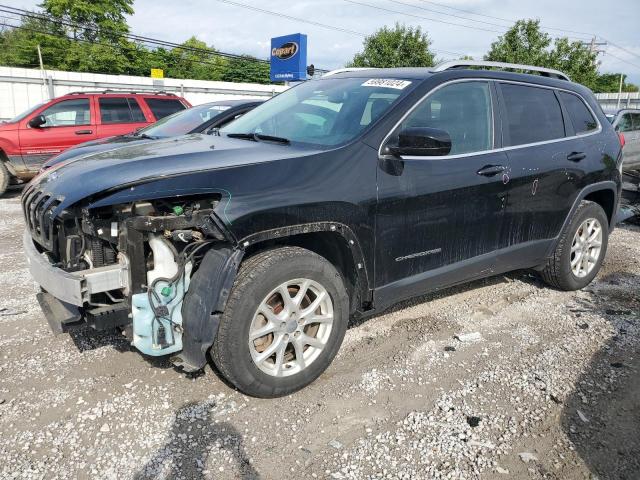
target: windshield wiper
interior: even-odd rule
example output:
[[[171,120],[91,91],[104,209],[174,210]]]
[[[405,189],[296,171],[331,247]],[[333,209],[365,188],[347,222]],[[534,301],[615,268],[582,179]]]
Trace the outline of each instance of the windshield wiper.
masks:
[[[134,136],[144,139],[155,140],[159,137],[152,136],[145,133],[136,133],[136,135]]]
[[[257,133],[230,133],[226,135],[231,138],[248,139],[246,140],[258,141],[260,140],[274,142],[284,144],[290,144],[290,140],[285,138]]]

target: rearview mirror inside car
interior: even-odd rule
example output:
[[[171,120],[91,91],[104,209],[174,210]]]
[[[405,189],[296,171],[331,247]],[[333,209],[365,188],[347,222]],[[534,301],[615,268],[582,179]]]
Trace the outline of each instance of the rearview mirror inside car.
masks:
[[[28,125],[33,128],[38,128],[45,124],[46,120],[44,116],[42,115],[38,115],[29,120]]]
[[[404,155],[417,156],[444,156],[450,153],[452,145],[450,135],[446,131],[438,129],[426,127],[409,127],[404,129],[399,133],[397,145],[388,145],[387,148],[391,154],[400,156]]]

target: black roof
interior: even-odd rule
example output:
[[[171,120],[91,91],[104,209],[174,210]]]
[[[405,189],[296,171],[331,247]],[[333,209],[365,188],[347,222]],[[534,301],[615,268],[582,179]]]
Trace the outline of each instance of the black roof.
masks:
[[[413,80],[425,80],[436,76],[448,79],[463,78],[482,78],[533,83],[559,88],[578,91],[587,90],[584,86],[567,80],[554,78],[536,74],[522,73],[500,70],[457,68],[434,72],[429,67],[411,68],[376,68],[347,71],[333,74],[327,77],[323,77],[319,80],[335,78],[399,78]]]

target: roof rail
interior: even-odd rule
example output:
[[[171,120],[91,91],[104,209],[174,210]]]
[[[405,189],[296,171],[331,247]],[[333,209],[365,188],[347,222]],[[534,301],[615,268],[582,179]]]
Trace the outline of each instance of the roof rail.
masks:
[[[343,68],[332,70],[324,74],[323,77],[335,75],[335,74],[348,72],[357,71],[368,70],[375,69],[375,67],[345,67],[347,68]]]
[[[120,90],[108,89],[103,90],[94,90],[78,91],[70,92],[64,95],[72,95],[95,94],[137,94],[158,95],[177,96],[173,93],[163,91],[145,90],[130,90],[124,89]]]
[[[450,60],[437,65],[431,70],[434,72],[439,72],[451,69],[470,67],[496,68],[506,70],[522,70],[532,72],[536,72],[543,76],[569,81],[571,80],[568,75],[558,70],[528,65],[516,64],[499,62],[468,60]]]

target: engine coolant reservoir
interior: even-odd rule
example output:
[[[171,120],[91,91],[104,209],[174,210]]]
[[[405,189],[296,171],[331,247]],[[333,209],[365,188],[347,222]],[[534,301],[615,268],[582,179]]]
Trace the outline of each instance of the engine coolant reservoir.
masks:
[[[144,354],[156,356],[170,354],[182,350],[182,302],[189,286],[192,266],[191,261],[185,265],[184,272],[172,282],[165,280],[160,280],[154,285],[151,297],[155,311],[149,301],[149,296],[147,292],[133,295],[132,300],[133,330],[133,345]],[[154,268],[147,272],[147,284],[150,288],[154,281],[158,279],[172,279],[178,272],[178,265],[174,257],[174,252],[167,239],[159,235],[152,235],[149,239],[149,244],[152,251]]]

